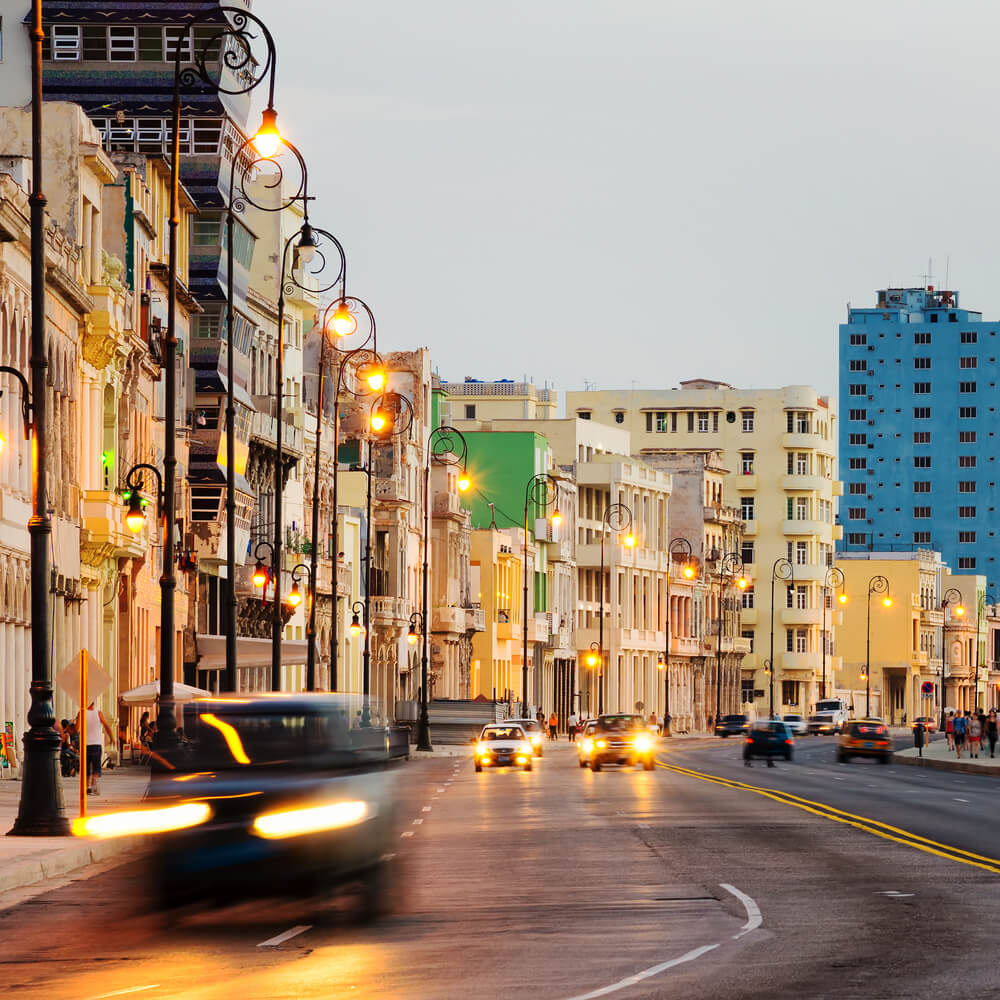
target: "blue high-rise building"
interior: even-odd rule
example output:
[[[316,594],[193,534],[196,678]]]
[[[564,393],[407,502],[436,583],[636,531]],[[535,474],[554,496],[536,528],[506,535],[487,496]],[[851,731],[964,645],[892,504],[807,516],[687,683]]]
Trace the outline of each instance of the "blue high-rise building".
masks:
[[[848,322],[839,327],[840,418],[840,474],[845,486],[840,515],[844,533],[837,549],[849,551],[931,548],[939,551],[953,571],[978,573],[993,581],[1000,579],[1000,538],[996,514],[1000,465],[995,456],[998,444],[1000,321],[985,322],[980,313],[959,308],[958,293],[929,287],[882,289],[874,308],[849,308]]]

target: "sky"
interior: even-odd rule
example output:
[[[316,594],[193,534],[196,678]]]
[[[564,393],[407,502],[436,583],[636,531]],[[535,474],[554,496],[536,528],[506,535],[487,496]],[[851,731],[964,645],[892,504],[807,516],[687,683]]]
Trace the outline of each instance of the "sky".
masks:
[[[272,29],[278,51],[276,105],[282,130],[300,147],[309,166],[313,222],[336,233],[347,250],[349,291],[367,301],[377,317],[381,349],[430,348],[434,366],[446,380],[527,378],[564,390],[670,386],[690,377],[718,378],[744,388],[811,383],[822,393],[836,393],[836,335],[848,305],[871,306],[880,287],[931,283],[960,290],[962,306],[1000,317],[998,222],[995,45],[1000,33],[1000,7],[991,1],[849,0],[823,5],[793,0],[503,0],[255,0],[253,10]]]

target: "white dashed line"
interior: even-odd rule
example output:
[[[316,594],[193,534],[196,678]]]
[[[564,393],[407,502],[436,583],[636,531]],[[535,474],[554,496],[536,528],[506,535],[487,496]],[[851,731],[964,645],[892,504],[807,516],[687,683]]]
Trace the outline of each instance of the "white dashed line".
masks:
[[[108,998],[133,994],[146,991],[152,989],[158,988],[161,984],[150,984],[142,986],[123,989],[110,992],[98,995],[88,998],[88,1000],[104,1000]]]
[[[968,804],[970,801],[963,798],[959,798],[957,797],[953,800],[959,802]]]
[[[312,925],[297,925],[282,933],[276,936],[258,944],[257,947],[276,947],[288,940],[310,929]]]
[[[414,833],[413,831],[405,831],[400,834],[401,838],[413,837]]]
[[[412,825],[420,825],[424,822],[422,818],[419,818],[412,821]]]
[[[760,926],[762,922],[762,915],[758,906],[752,898],[729,884],[719,884],[722,888],[734,895],[743,905],[747,913],[748,920],[739,933],[733,936],[734,940],[739,938]]]
[[[445,788],[444,787],[440,787],[436,790],[439,794],[444,792],[445,790]]]
[[[431,811],[432,807],[430,805],[426,805],[422,807],[422,812],[427,812]]]

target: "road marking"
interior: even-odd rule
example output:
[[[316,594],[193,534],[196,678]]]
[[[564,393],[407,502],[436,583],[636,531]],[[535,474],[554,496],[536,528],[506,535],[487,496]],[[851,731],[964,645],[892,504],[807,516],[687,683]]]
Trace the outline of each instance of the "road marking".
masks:
[[[694,960],[711,951],[717,949],[720,945],[716,943],[694,949],[677,958],[656,965],[610,985],[588,993],[574,996],[569,1000],[592,1000],[626,988],[674,967]]]
[[[914,893],[905,893],[894,890],[890,890],[886,891],[879,891],[874,894],[885,896],[891,898],[905,898],[914,896]]]
[[[729,884],[720,884],[720,887],[732,894],[741,902],[746,910],[748,919],[739,933],[732,936],[736,940],[760,926],[762,922],[762,914],[755,901],[748,895]]]
[[[969,800],[962,798],[955,797],[954,800],[959,802],[968,804]]]
[[[88,998],[88,1000],[104,1000],[108,998],[133,994],[146,991],[151,989],[158,988],[161,984],[150,984],[142,986],[123,989],[110,992],[98,995]]]
[[[902,845],[911,847],[942,858],[970,865],[1000,875],[1000,859],[981,855],[932,840],[912,832],[866,817],[844,811],[827,804],[775,789],[770,789],[657,761],[658,767],[678,774],[740,790],[750,791],[780,803],[798,808],[817,816],[844,824]]]
[[[419,818],[412,821],[412,825],[420,825],[424,822],[422,818]]]
[[[427,812],[431,811],[432,807],[430,805],[426,805],[422,807],[422,812]]]
[[[445,788],[444,787],[440,787],[436,790],[439,794],[444,792],[445,790]]]
[[[276,947],[288,940],[302,933],[311,929],[312,925],[297,925],[278,935],[258,944],[257,947]]]
[[[413,837],[414,833],[413,831],[405,831],[400,834],[401,838]]]

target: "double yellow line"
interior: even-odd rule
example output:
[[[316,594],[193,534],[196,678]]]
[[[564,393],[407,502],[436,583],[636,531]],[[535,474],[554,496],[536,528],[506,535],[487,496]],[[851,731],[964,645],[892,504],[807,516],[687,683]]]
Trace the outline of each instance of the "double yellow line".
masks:
[[[743,791],[748,791],[826,819],[856,828],[872,835],[946,859],[973,866],[1000,875],[1000,859],[986,857],[926,838],[919,835],[885,823],[838,809],[829,805],[778,790],[765,788],[736,780],[708,774],[672,764],[666,764],[657,759],[657,767],[684,776]]]

